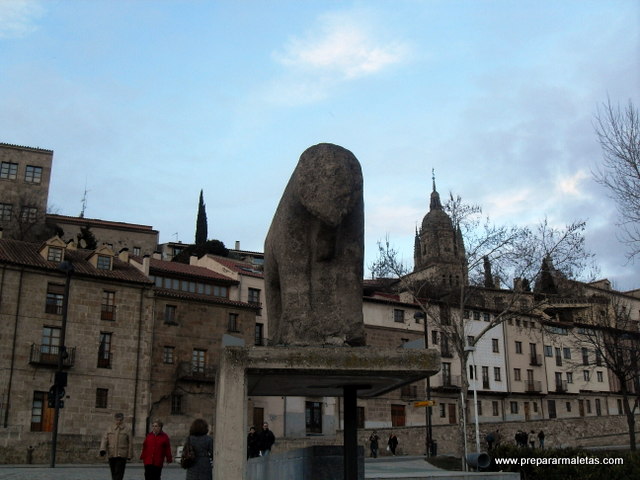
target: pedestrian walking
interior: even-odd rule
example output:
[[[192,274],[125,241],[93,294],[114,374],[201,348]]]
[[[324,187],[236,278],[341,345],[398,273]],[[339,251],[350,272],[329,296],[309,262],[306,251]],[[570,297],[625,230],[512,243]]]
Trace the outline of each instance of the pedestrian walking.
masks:
[[[542,430],[538,433],[539,447],[542,449],[544,449],[544,443],[545,435],[543,431]]]
[[[377,458],[378,451],[379,445],[379,436],[378,436],[376,431],[374,430],[370,436],[369,438],[370,450],[372,459],[373,458]]]
[[[259,439],[255,427],[251,426],[248,433],[247,438],[247,458],[254,458],[260,456]]]
[[[126,462],[132,458],[132,440],[130,432],[124,424],[124,416],[121,412],[114,415],[114,425],[108,428],[101,439],[100,450],[100,456],[107,456],[112,480],[123,480],[126,466]]]
[[[389,437],[388,444],[388,448],[392,455],[395,456],[396,454],[396,449],[398,445],[398,441],[397,436],[393,433],[391,433]]]
[[[173,460],[169,436],[163,430],[163,423],[159,420],[155,420],[152,425],[152,430],[146,437],[144,441],[140,458],[143,462],[145,475],[145,480],[160,480],[163,466],[165,461],[172,464]]]
[[[202,419],[197,419],[192,422],[189,432],[189,435],[185,442],[190,444],[193,449],[195,456],[195,462],[187,469],[186,480],[212,480],[212,476],[213,470],[212,466],[213,452],[213,443],[212,438],[208,435],[209,427],[206,421]]]
[[[258,440],[259,447],[261,456],[265,456],[269,455],[272,447],[275,442],[275,436],[269,428],[268,422],[263,423],[263,428],[259,435]]]

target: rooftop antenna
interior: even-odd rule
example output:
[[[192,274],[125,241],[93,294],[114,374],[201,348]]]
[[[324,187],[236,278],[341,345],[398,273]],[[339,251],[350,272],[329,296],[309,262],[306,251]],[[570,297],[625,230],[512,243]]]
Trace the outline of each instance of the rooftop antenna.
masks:
[[[175,242],[178,243],[178,232],[176,232],[172,235],[175,237]]]
[[[86,181],[85,183],[85,187],[81,203],[82,203],[82,208],[81,212],[79,216],[80,218],[84,218],[87,205],[87,194],[89,191],[86,186]]]

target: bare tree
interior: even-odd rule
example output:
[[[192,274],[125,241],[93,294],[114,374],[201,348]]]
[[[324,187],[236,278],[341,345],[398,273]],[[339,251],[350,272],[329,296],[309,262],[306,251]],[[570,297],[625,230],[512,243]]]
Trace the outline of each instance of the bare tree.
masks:
[[[606,311],[593,314],[590,322],[573,329],[578,345],[590,352],[595,351],[595,364],[606,367],[615,377],[613,388],[621,394],[624,413],[627,421],[630,445],[630,450],[636,450],[635,417],[640,397],[640,334],[638,330],[638,322],[631,319],[631,305],[613,296],[608,303]]]
[[[619,225],[622,231],[621,240],[628,245],[627,258],[632,259],[640,253],[640,119],[637,109],[630,100],[628,104],[623,110],[618,106],[613,106],[609,98],[595,114],[594,127],[603,152],[603,163],[593,174],[596,181],[607,188],[609,196],[615,201],[619,215]]]
[[[562,276],[573,277],[584,269],[592,255],[586,252],[583,234],[586,222],[579,221],[561,228],[551,227],[545,218],[536,228],[513,226],[499,226],[484,218],[479,207],[465,205],[460,198],[451,196],[446,208],[453,221],[453,227],[464,233],[466,254],[461,260],[468,271],[468,280],[458,285],[444,285],[432,279],[418,279],[417,274],[406,274],[409,270],[398,258],[397,251],[391,247],[388,240],[378,243],[378,258],[374,264],[378,270],[390,272],[398,278],[396,286],[400,294],[420,307],[425,315],[425,327],[437,328],[440,333],[441,351],[451,348],[458,358],[461,372],[461,396],[466,401],[458,403],[458,418],[464,418],[469,382],[466,374],[470,355],[478,341],[490,331],[509,319],[536,315],[544,300],[525,287],[540,279],[543,265],[551,266],[556,274],[562,272]],[[474,306],[492,309],[494,313],[479,331],[471,331],[471,321],[465,316],[465,310]],[[502,290],[501,286],[505,278],[519,279],[517,288]],[[465,426],[459,421],[460,429],[461,448],[466,454]],[[491,266],[491,274],[487,275],[487,266]]]

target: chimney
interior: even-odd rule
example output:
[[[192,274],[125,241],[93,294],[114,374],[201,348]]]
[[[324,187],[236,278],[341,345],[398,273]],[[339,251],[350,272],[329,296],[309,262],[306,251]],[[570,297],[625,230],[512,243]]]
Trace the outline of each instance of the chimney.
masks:
[[[129,253],[128,248],[124,247],[126,248],[122,248],[118,254],[118,258],[122,261],[128,263],[129,259]]]
[[[240,241],[237,241],[236,239],[235,244],[235,250],[240,250]]]
[[[148,254],[147,254],[143,256],[142,269],[143,273],[147,276],[149,276],[150,268],[150,258]]]
[[[162,260],[162,256],[161,252],[157,251],[156,250],[153,254],[152,258],[158,260]]]
[[[198,256],[196,255],[191,255],[189,259],[189,265],[197,265],[198,260]]]

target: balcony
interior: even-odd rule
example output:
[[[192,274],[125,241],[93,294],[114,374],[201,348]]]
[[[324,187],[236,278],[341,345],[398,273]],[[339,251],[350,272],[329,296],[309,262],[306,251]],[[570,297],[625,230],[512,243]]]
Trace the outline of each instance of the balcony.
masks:
[[[530,366],[541,366],[542,364],[542,356],[538,354],[531,354],[530,357]]]
[[[435,388],[441,387],[442,388],[460,388],[462,384],[461,375],[444,375],[444,373],[441,377],[441,385],[435,385]]]
[[[216,375],[216,367],[194,364],[190,362],[179,362],[177,370],[177,378],[180,380],[201,383],[214,383]]]
[[[490,390],[490,383],[488,379],[483,379],[482,384],[482,389],[485,390]]]
[[[116,309],[115,305],[103,304],[101,308],[101,320],[111,321],[115,321],[116,317]]]
[[[111,352],[99,352],[97,364],[98,369],[99,368],[111,368],[112,360],[112,356]]]
[[[568,381],[556,381],[555,388],[555,392],[558,393],[565,393],[568,391],[567,382]]]
[[[530,380],[525,382],[525,391],[528,392],[533,392],[538,393],[542,391],[541,381]]]
[[[58,365],[59,347],[57,346],[32,344],[28,363],[36,365],[57,367]],[[63,356],[63,367],[68,368],[74,366],[75,356],[75,347],[66,347]]]

